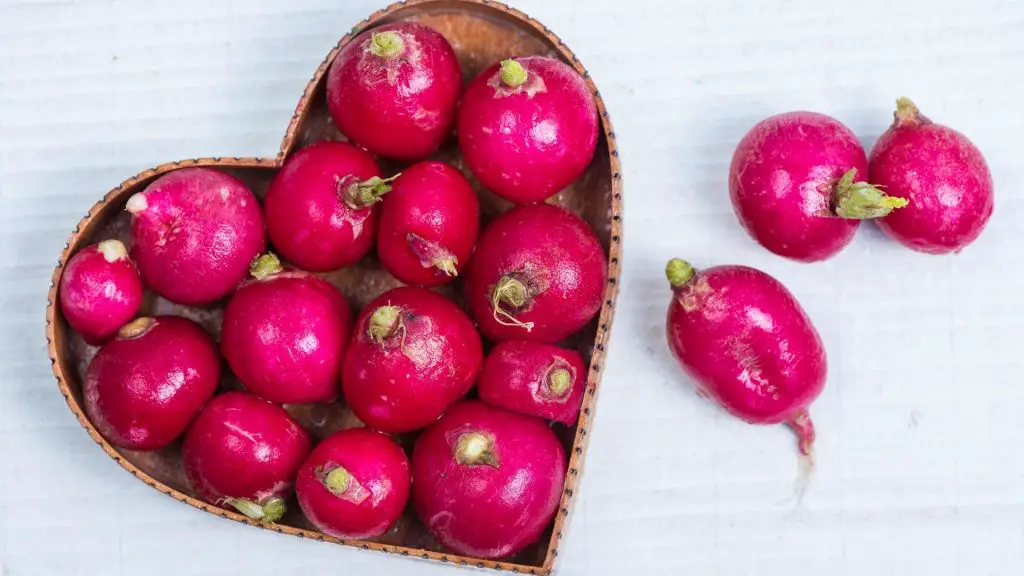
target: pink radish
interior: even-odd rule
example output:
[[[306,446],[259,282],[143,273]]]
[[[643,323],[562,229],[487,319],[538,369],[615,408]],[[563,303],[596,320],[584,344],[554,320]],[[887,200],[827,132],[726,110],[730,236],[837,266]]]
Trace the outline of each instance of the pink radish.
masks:
[[[551,205],[539,204],[518,207],[501,214],[487,226],[478,241],[473,261],[467,272],[466,289],[468,303],[482,333],[491,340],[526,340],[555,343],[580,329],[600,311],[607,275],[607,259],[600,242],[583,220],[565,209]]]
[[[141,306],[144,288],[136,268],[128,257],[127,250],[122,242],[111,239],[87,246],[72,256],[65,268],[60,281],[59,298],[61,311],[71,328],[81,334],[86,343],[96,346],[111,338],[121,326],[133,318]]]
[[[478,379],[477,386],[480,399],[490,404],[525,414],[536,416],[570,425],[576,422],[586,383],[587,372],[580,353],[548,344],[526,341],[506,341],[496,345],[485,359]]]
[[[331,536],[348,539],[367,539],[382,535],[393,525],[405,509],[409,497],[411,479],[408,460],[401,447],[386,435],[361,428],[352,428],[337,432],[320,443],[301,467],[296,483],[296,491],[300,506],[307,517],[318,529]]]
[[[460,147],[468,167],[481,184],[496,194],[515,203],[539,202],[559,192],[581,176],[593,158],[598,134],[597,110],[592,93],[583,78],[567,64],[547,56],[529,56],[504,60],[486,69],[470,83],[460,105],[457,129]]]
[[[466,394],[472,386],[481,366],[483,354],[480,338],[471,321],[457,305],[435,292],[418,287],[399,287],[386,292],[367,305],[360,314],[343,366],[342,385],[346,402],[357,417],[369,427],[391,433],[408,432],[421,428],[436,419],[451,404]]]
[[[398,22],[377,27],[362,33],[345,46],[337,55],[328,73],[326,85],[328,107],[335,124],[349,139],[377,155],[404,160],[420,159],[434,152],[450,134],[462,86],[461,68],[452,47],[442,35],[427,26],[409,22]]]
[[[299,468],[312,449],[310,435],[281,408],[247,393],[231,391],[217,396],[204,407],[186,433],[182,448],[182,457],[185,471],[191,485],[199,496],[210,503],[236,510],[255,520],[266,522],[277,522],[286,510],[285,500],[290,497]]]
[[[379,215],[377,204],[381,196],[390,190],[389,180],[380,179],[381,172],[374,158],[366,151],[346,143],[321,141],[300,149],[289,157],[270,185],[264,201],[269,238],[274,247],[285,259],[306,270],[320,272],[338,269],[355,263],[367,254],[373,246]]]
[[[869,174],[865,151],[852,131],[836,119],[815,112],[797,111],[772,116],[756,124],[741,140],[733,156],[729,176],[729,188],[733,207],[744,229],[760,244],[775,254],[803,262],[821,261],[834,256],[852,241],[861,219],[878,218],[906,205],[906,199],[888,197],[880,190],[862,181]]]
[[[977,239],[984,229],[994,210],[994,194],[992,177],[982,153],[966,136],[951,128],[931,121],[907,98],[899,98],[894,122],[875,144],[870,156],[870,178],[892,195],[910,202],[910,206],[879,220],[878,224],[884,232],[905,246],[917,251],[932,254],[957,253]]]
[[[128,200],[127,209],[132,215],[131,235],[132,241],[131,253],[146,284],[160,295],[176,303],[188,305],[204,305],[212,303],[228,295],[246,275],[250,261],[265,249],[264,223],[259,203],[247,186],[236,178],[216,169],[201,167],[179,169],[163,175]]]
[[[442,545],[460,554],[487,559],[503,558],[519,551],[537,540],[556,512],[565,479],[566,455],[554,432],[540,419],[512,412],[475,401],[464,401],[455,405],[439,420],[426,429],[417,440],[413,454],[413,499],[418,516]]]
[[[393,188],[383,203],[377,246],[377,251],[383,265],[393,275],[404,283],[423,286],[434,286],[450,282],[464,267],[471,256],[479,229],[480,210],[477,195],[461,172],[447,164],[435,161],[425,161],[405,169],[394,183]]]
[[[225,308],[222,330],[221,349],[233,371],[248,390],[269,401],[279,403],[331,402],[338,396],[340,369],[350,332],[351,312],[342,294],[330,283],[306,272],[283,269],[278,259],[271,253],[254,260],[252,268],[253,279],[242,283]]]
[[[221,364],[213,341],[198,325],[187,319],[171,316],[138,318],[123,326],[114,338],[101,347],[87,368],[83,384],[83,394],[86,413],[99,432],[113,445],[133,450],[153,450],[167,446],[181,435],[196,414],[213,394],[219,383]]]
[[[815,434],[808,408],[824,388],[827,369],[826,353],[815,327],[793,295],[778,281],[764,272],[744,266],[720,266],[698,271],[684,260],[672,259],[665,270],[673,293],[667,316],[667,335],[670,349],[685,371],[695,381],[699,395],[711,399],[742,420],[755,424],[788,424],[798,436],[800,453],[810,457]]]

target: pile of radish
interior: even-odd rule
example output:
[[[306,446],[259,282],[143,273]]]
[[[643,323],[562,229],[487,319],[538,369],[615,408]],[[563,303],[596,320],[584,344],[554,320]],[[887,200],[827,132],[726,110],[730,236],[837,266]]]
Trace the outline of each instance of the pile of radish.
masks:
[[[831,258],[850,244],[862,220],[873,219],[886,234],[914,251],[930,254],[958,253],[979,237],[992,214],[994,202],[992,177],[982,154],[968,138],[951,128],[930,121],[908,98],[899,98],[893,122],[867,155],[851,130],[826,114],[804,111],[779,114],[758,122],[739,142],[731,162],[728,185],[733,208],[744,230],[768,251],[796,261],[815,262]],[[759,424],[785,423],[796,432],[800,452],[810,461],[815,429],[807,408],[824,389],[827,370],[826,352],[817,331],[797,300],[779,281],[764,272],[744,266],[718,266],[699,271],[682,259],[671,259],[664,270],[672,291],[666,322],[668,346],[683,369],[696,383],[697,392],[744,421]]]
[[[341,50],[325,78],[329,115],[347,141],[318,141],[293,152],[260,198],[239,179],[217,168],[189,167],[163,174],[129,199],[130,247],[113,238],[88,246],[70,258],[59,288],[61,308],[71,328],[96,350],[83,384],[86,413],[103,437],[120,448],[145,451],[180,447],[186,477],[198,498],[265,523],[302,513],[319,531],[342,539],[372,539],[386,534],[410,505],[443,548],[488,560],[511,556],[537,540],[556,512],[569,462],[556,428],[576,425],[587,378],[586,361],[571,337],[596,317],[603,301],[608,266],[605,250],[583,218],[548,201],[582,175],[594,155],[598,132],[597,106],[583,78],[562,61],[540,56],[507,59],[486,69],[464,89],[461,67],[447,39],[428,26],[397,22],[363,33]],[[323,275],[373,257],[403,286],[386,291],[360,310]],[[455,130],[470,175],[496,195],[518,205],[488,222],[482,220],[478,196],[466,174],[433,156]],[[300,425],[294,406],[333,403],[344,404],[362,425],[324,433]],[[144,314],[145,289],[174,304],[224,311],[219,331],[181,316]],[[403,162],[396,173],[383,173],[380,161]]]

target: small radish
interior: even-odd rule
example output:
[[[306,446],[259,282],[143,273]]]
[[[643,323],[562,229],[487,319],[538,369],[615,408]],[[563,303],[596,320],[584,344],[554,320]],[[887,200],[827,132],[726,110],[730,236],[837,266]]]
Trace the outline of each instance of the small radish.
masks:
[[[221,349],[234,373],[249,391],[271,402],[295,404],[332,401],[338,396],[340,369],[350,332],[351,312],[343,296],[337,288],[328,282],[304,271],[283,269],[278,259],[272,253],[256,258],[252,266],[252,279],[241,284],[226,306],[222,326]]]
[[[460,147],[468,167],[481,184],[499,196],[517,203],[539,202],[559,192],[581,176],[594,156],[598,132],[597,109],[592,94],[583,78],[571,67],[556,59],[543,56],[528,56],[504,60],[486,69],[470,83],[460,105],[457,129]]]
[[[201,167],[179,169],[161,176],[127,201],[127,210],[132,214],[131,235],[131,254],[145,283],[161,296],[178,304],[191,305],[204,305],[212,303],[228,295],[246,275],[250,263],[265,247],[265,229],[259,202],[247,186],[236,178],[216,169]]]
[[[482,346],[480,338],[468,316],[453,302],[430,290],[414,287],[400,287],[388,291],[371,302],[360,314],[343,366],[342,384],[345,400],[356,416],[369,427],[391,433],[414,431],[434,421],[451,404],[466,394],[472,386],[482,363]]]
[[[300,149],[289,157],[270,185],[264,200],[269,238],[274,247],[285,259],[306,270],[320,272],[338,269],[355,263],[367,254],[373,246],[379,215],[377,204],[381,196],[390,190],[389,180],[380,179],[381,172],[376,160],[366,151],[346,143],[321,141]]]
[[[339,431],[321,442],[301,467],[296,482],[296,491],[299,504],[306,516],[319,530],[334,537],[346,539],[367,539],[382,535],[393,525],[403,512],[409,499],[411,479],[408,460],[401,447],[387,435],[362,428],[352,428]]]
[[[884,232],[908,248],[924,253],[935,254],[957,253],[979,237],[993,213],[994,205],[993,181],[989,168],[981,152],[966,136],[951,128],[931,121],[907,98],[899,98],[894,122],[875,144],[870,157],[870,179],[892,195],[909,201],[910,206],[877,221]]]
[[[213,394],[219,383],[221,363],[212,339],[195,322],[175,316],[139,317],[120,329],[114,338],[101,347],[87,368],[83,384],[83,394],[86,413],[99,432],[113,445],[133,450],[153,450],[167,446],[182,434],[193,418]]]
[[[475,401],[464,401],[455,405],[440,419],[425,430],[417,440],[413,452],[413,499],[418,516],[442,545],[464,555],[488,559],[503,558],[519,551],[537,540],[554,516],[561,496],[565,477],[566,455],[557,437],[544,421]]]
[[[580,409],[587,375],[581,356],[578,352],[548,344],[526,341],[506,341],[496,345],[485,359],[477,383],[479,398],[485,402],[524,414],[536,416],[570,425],[575,423]]]
[[[111,338],[120,327],[133,318],[141,306],[144,288],[136,268],[128,257],[127,250],[121,241],[110,239],[83,248],[71,258],[65,268],[60,281],[59,298],[61,311],[71,328],[81,334],[86,343],[96,346]]]
[[[400,22],[377,27],[362,33],[345,46],[337,55],[329,70],[326,82],[327,101],[330,114],[335,124],[349,139],[377,155],[396,159],[413,160],[425,157],[438,149],[451,132],[462,85],[461,68],[452,47],[442,35],[427,26],[409,22]]]
[[[666,316],[669,349],[696,384],[698,393],[713,400],[737,417],[751,424],[788,424],[798,436],[800,453],[810,458],[815,431],[807,409],[824,388],[827,369],[826,353],[817,331],[796,299],[781,283],[766,273],[744,266],[720,266],[698,271],[682,260],[672,259],[665,271],[674,294]]]
[[[255,520],[274,523],[281,518],[286,510],[285,500],[291,496],[294,482],[300,466],[311,451],[310,435],[281,408],[247,393],[231,391],[217,396],[204,407],[186,433],[182,447],[182,458],[187,478],[198,495],[208,502],[236,510]]]
[[[467,271],[466,290],[468,303],[482,333],[491,340],[526,340],[555,343],[580,329],[600,311],[607,274],[607,258],[598,239],[582,219],[563,208],[545,204],[518,206],[498,216],[485,229],[478,241],[472,264]]]
[[[377,251],[383,265],[393,275],[404,283],[423,286],[434,286],[450,282],[463,268],[470,257],[479,231],[480,208],[476,193],[461,172],[447,164],[435,161],[425,161],[405,169],[394,183],[393,188],[383,203],[377,245]]]
[[[852,241],[862,219],[881,217],[908,204],[905,199],[888,197],[880,190],[862,181],[868,174],[868,164],[863,148],[851,130],[834,118],[815,112],[798,111],[775,115],[759,122],[743,137],[733,155],[729,176],[729,186],[732,205],[744,229],[760,244],[775,254],[803,262],[821,261],[834,256]]]

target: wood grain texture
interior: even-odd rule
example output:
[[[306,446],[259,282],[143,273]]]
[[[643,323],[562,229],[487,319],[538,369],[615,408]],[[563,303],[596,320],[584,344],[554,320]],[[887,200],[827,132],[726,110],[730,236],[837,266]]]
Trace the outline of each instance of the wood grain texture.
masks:
[[[153,488],[187,504],[216,515],[285,534],[435,561],[532,574],[548,574],[553,569],[582,471],[615,305],[621,266],[622,218],[622,179],[614,132],[599,92],[580,61],[550,30],[521,12],[496,2],[481,0],[407,0],[382,9],[355,26],[323,60],[302,94],[275,158],[201,158],[170,162],[142,172],[115,187],[87,213],[69,238],[52,276],[46,315],[46,333],[49,354],[60,391],[83,428],[124,469]],[[331,122],[326,109],[324,83],[325,73],[341,47],[363,30],[394,21],[417,21],[435,28],[453,44],[467,82],[489,64],[506,57],[539,53],[561,58],[583,75],[595,98],[603,129],[593,161],[583,176],[551,200],[581,215],[595,231],[608,253],[609,270],[603,305],[598,317],[569,342],[591,360],[586,392],[577,426],[556,428],[570,455],[563,495],[552,525],[537,544],[503,562],[487,561],[445,553],[409,510],[390,532],[372,541],[339,540],[316,531],[293,504],[290,512],[280,523],[262,524],[195,498],[181,470],[178,445],[147,454],[120,449],[107,443],[85,416],[81,401],[81,376],[96,350],[85,344],[81,337],[69,329],[59,310],[57,292],[65,264],[78,249],[104,238],[116,237],[128,243],[128,216],[124,209],[125,201],[161,174],[187,166],[211,166],[230,172],[244,181],[262,198],[273,175],[293,150],[319,139],[345,140]],[[322,275],[339,287],[356,309],[399,283],[371,256],[355,266]],[[340,404],[287,407],[291,413],[319,437],[360,423]],[[218,338],[220,325],[220,306],[201,309],[174,305],[148,292],[141,314],[177,314],[194,319]],[[511,205],[484,190],[471,178],[480,198],[485,222]],[[466,172],[453,137],[434,157],[451,163]],[[383,162],[382,166],[388,174],[401,170],[402,164]],[[398,439],[408,448],[414,439],[412,435]],[[238,387],[229,373],[223,386]],[[456,286],[447,288],[449,295],[457,296]]]

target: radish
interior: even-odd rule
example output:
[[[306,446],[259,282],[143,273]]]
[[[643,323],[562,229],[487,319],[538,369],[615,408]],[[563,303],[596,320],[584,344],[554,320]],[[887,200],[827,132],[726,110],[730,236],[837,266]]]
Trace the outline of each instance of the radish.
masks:
[[[146,284],[161,296],[178,304],[191,305],[204,305],[212,303],[228,295],[246,275],[249,264],[265,247],[264,223],[259,203],[247,186],[234,177],[213,168],[195,167],[176,170],[159,177],[142,191],[130,197],[125,208],[132,214],[131,235],[131,253]]]
[[[344,361],[342,383],[345,400],[356,416],[369,427],[391,433],[408,432],[421,428],[433,421],[451,404],[466,394],[472,386],[481,366],[483,354],[480,338],[471,321],[457,305],[435,292],[418,287],[399,287],[382,294],[363,309],[356,323],[355,331]]]
[[[735,416],[751,424],[788,424],[798,436],[800,453],[810,458],[815,432],[808,408],[824,388],[827,369],[826,353],[818,333],[797,300],[780,282],[764,272],[744,266],[720,266],[699,271],[683,260],[672,259],[665,271],[674,294],[667,313],[667,335],[670,349],[685,371],[696,383],[698,393],[713,400]]]
[[[555,514],[561,496],[565,478],[566,456],[562,446],[552,430],[540,419],[512,412],[476,401],[464,401],[455,405],[439,420],[426,429],[417,440],[413,452],[413,500],[419,517],[441,544],[460,554],[487,559],[503,558],[519,551],[537,540]]]
[[[60,280],[59,299],[61,310],[71,328],[81,334],[86,343],[96,346],[111,338],[120,327],[134,317],[142,303],[144,287],[135,266],[128,257],[127,250],[121,241],[110,239],[84,247],[69,259]]]
[[[517,203],[539,202],[557,193],[582,175],[593,158],[598,134],[597,110],[592,93],[583,78],[572,68],[559,60],[544,56],[527,56],[504,60],[487,68],[469,84],[460,104],[457,129],[460,147],[468,167],[481,184],[499,196]]]
[[[423,286],[434,286],[450,282],[463,268],[471,256],[479,229],[480,208],[476,194],[461,172],[447,164],[435,161],[417,163],[406,169],[394,183],[393,189],[383,203],[377,246],[377,251],[383,265],[394,276],[405,283]]]
[[[101,347],[88,366],[83,383],[83,394],[86,413],[99,432],[113,445],[133,450],[153,450],[167,446],[182,434],[195,415],[213,394],[219,383],[221,363],[212,339],[195,322],[175,316],[139,317],[120,329],[114,338]]]
[[[310,435],[281,408],[247,393],[231,391],[217,396],[204,407],[186,433],[182,447],[182,456],[185,472],[192,487],[201,498],[216,505],[233,508],[253,519],[265,522],[277,522],[286,512],[285,500],[290,497],[299,468],[311,451]]]
[[[451,132],[462,85],[461,68],[452,47],[442,35],[427,26],[409,22],[398,22],[377,27],[362,33],[340,50],[331,66],[326,79],[327,104],[334,123],[350,140],[378,155],[396,159],[413,160],[425,157],[438,149]]]
[[[473,261],[467,272],[466,289],[468,303],[482,333],[491,340],[526,340],[555,343],[580,329],[600,311],[607,274],[607,259],[598,239],[582,219],[563,208],[545,204],[518,207],[501,214],[487,226],[478,241]]]
[[[733,155],[729,176],[729,186],[732,205],[744,229],[760,244],[775,254],[798,261],[809,262],[825,260],[838,253],[852,241],[862,219],[881,217],[908,204],[905,199],[888,197],[881,190],[862,181],[868,174],[868,165],[863,148],[851,130],[834,118],[814,112],[798,111],[772,116],[758,123],[743,137]]]
[[[908,248],[930,254],[957,253],[979,237],[993,213],[994,205],[993,181],[987,164],[981,152],[966,136],[951,128],[931,121],[907,98],[899,98],[894,122],[875,144],[870,156],[870,176],[873,182],[884,187],[889,194],[910,201],[910,206],[877,221],[884,232]]]
[[[353,264],[365,256],[372,248],[379,218],[379,209],[376,205],[382,195],[390,190],[389,180],[383,180],[376,160],[367,152],[349,144],[329,141],[321,141],[300,149],[289,157],[270,185],[265,200],[267,228],[271,243],[285,259],[306,270],[321,272],[338,269]]]
[[[331,536],[347,539],[367,539],[382,535],[391,527],[403,512],[409,498],[411,479],[408,460],[401,447],[393,440],[384,434],[361,428],[352,428],[339,431],[321,442],[301,467],[296,482],[296,491],[299,504],[306,516],[318,529]]]
[[[478,379],[477,386],[480,399],[490,404],[525,414],[540,417],[570,425],[574,424],[578,415],[586,381],[587,372],[580,354],[574,351],[548,344],[526,341],[506,341],[496,345],[485,359]]]
[[[241,285],[226,306],[222,327],[221,349],[232,370],[250,392],[274,403],[294,403],[329,402],[338,397],[340,369],[350,332],[351,312],[341,293],[330,283],[306,272],[295,270],[284,270],[275,255],[267,254],[255,260],[251,271],[253,278]]]

